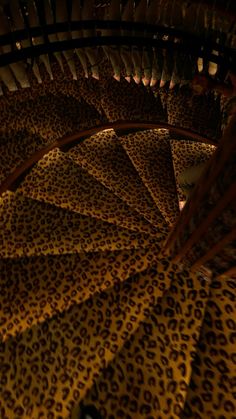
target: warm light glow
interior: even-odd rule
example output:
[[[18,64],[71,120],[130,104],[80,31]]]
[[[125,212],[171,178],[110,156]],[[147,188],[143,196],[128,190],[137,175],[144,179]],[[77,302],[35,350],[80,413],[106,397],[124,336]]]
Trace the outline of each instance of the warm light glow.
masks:
[[[164,128],[157,128],[159,129],[155,129],[153,130],[160,134],[165,134],[169,132],[169,130]]]
[[[179,209],[182,210],[184,208],[186,201],[180,201],[179,204]]]

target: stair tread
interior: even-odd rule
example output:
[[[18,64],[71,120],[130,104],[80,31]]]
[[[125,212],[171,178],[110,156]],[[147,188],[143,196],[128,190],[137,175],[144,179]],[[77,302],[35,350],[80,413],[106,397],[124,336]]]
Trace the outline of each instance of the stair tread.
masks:
[[[216,277],[212,282],[208,303],[205,310],[205,315],[201,330],[200,338],[197,345],[196,358],[196,363],[194,364],[190,383],[188,387],[186,399],[182,417],[185,419],[205,415],[212,417],[219,417],[227,415],[233,418],[235,410],[235,398],[233,382],[235,378],[235,345],[232,340],[235,333],[236,300],[235,295],[235,282],[230,279],[220,280]],[[204,388],[206,396],[203,401],[201,396]],[[208,371],[207,380],[207,390],[206,387],[206,371]]]
[[[60,83],[52,83],[50,88],[47,91],[43,90],[35,98],[34,95],[20,99],[20,95],[15,98],[12,103],[4,102],[1,117],[2,124],[1,127],[1,132],[5,133],[10,131],[12,135],[20,131],[24,131],[28,134],[39,135],[45,143],[50,143],[66,135],[97,125],[103,121],[101,116],[93,105],[87,103],[80,95],[80,89],[73,88],[69,88],[63,79],[63,87]],[[55,92],[54,89],[61,89]],[[50,112],[45,110],[50,109]]]
[[[164,132],[161,130],[149,130],[147,131],[139,132],[120,137],[121,143],[127,153],[143,182],[149,191],[158,208],[169,225],[173,224],[176,221],[179,211],[178,201],[176,195],[176,191],[175,178],[173,168],[172,158],[168,132]]]
[[[97,293],[104,291],[138,273],[143,271],[151,266],[154,267],[158,265],[160,246],[154,244],[147,249],[138,249],[104,252],[56,255],[39,256],[14,259],[0,259],[1,312],[5,314],[1,321],[0,334],[3,340],[22,332],[36,323],[42,322],[46,319],[66,310],[73,304],[79,304],[87,300]]]
[[[77,164],[73,162],[69,156],[59,151],[59,149],[54,149],[40,160],[23,182],[18,190],[19,192],[28,197],[55,205],[85,215],[100,219],[109,223],[117,225],[130,230],[149,233],[157,238],[159,234],[160,240],[163,236],[163,232],[159,233],[152,225],[124,202],[105,187],[86,171]],[[164,226],[161,225],[159,230],[164,231]]]
[[[124,120],[130,120],[164,122],[165,118],[161,102],[158,96],[155,97],[153,93],[150,89],[148,90],[142,85],[138,85],[134,82],[129,83],[123,78],[118,82],[108,75],[105,76],[101,80],[101,87],[102,91],[101,100],[102,106],[106,116],[110,122]]]
[[[26,132],[23,130],[17,132],[13,135],[7,134],[0,134],[0,153],[1,157],[0,162],[0,181],[1,183],[13,172],[15,168],[21,164],[32,155],[37,151],[43,148],[45,144],[44,140],[38,135]]]
[[[221,136],[221,129],[220,125],[221,117],[220,103],[219,96],[215,96],[214,93],[199,95],[195,95],[191,88],[189,87],[180,90],[177,94],[171,90],[167,94],[167,103],[168,123],[174,126],[185,128],[203,135],[216,141],[218,141]]]
[[[14,400],[14,408],[22,405],[25,396],[30,396],[31,416],[35,417],[35,412],[41,411],[45,414],[53,408],[44,401],[49,399],[60,406],[60,414],[65,417],[69,414],[72,404],[82,399],[93,383],[94,378],[105,368],[123,346],[127,338],[133,334],[141,321],[146,317],[147,312],[161,296],[170,283],[167,273],[171,276],[173,271],[172,264],[160,263],[158,272],[151,270],[131,278],[123,283],[115,285],[112,289],[95,296],[81,305],[75,304],[68,310],[49,319],[45,320],[42,324],[36,325],[14,338],[9,339],[1,344],[1,357],[2,361],[0,367],[3,376],[7,375],[6,385],[0,389],[1,399],[5,402],[10,392]],[[28,365],[33,366],[33,383],[36,379],[39,393],[32,393],[32,386],[27,387],[29,375],[22,372],[27,370]],[[61,404],[61,396],[66,386],[67,396]],[[7,402],[5,408],[7,413],[12,412],[12,407]],[[79,374],[74,377],[75,368],[80,370]],[[39,364],[41,357],[43,361],[42,370]],[[56,387],[53,380],[56,374]],[[53,390],[53,399],[49,396]],[[42,391],[45,397],[40,399]],[[151,287],[154,292],[149,292]]]
[[[73,158],[73,160],[86,169],[92,175],[115,194],[123,200],[140,214],[158,228],[162,224],[164,220],[160,212],[156,207],[147,189],[143,184],[130,160],[121,145],[118,138],[112,129],[107,131],[99,133],[91,137],[78,146],[71,149],[68,154]]]
[[[115,250],[138,248],[147,247],[151,244],[155,244],[155,238],[151,238],[148,234],[129,231],[96,219],[85,216],[25,197],[20,194],[7,192],[0,198],[0,228],[1,232],[0,253],[2,258],[29,256],[44,254],[78,253],[81,251],[92,251]]]
[[[112,414],[116,417],[128,415],[142,418],[153,417],[179,417],[184,404],[195,358],[195,353],[209,294],[209,284],[195,275],[186,272],[172,276],[171,286],[164,293],[156,305],[147,312],[147,316],[135,332],[125,344],[121,351],[119,351],[107,368],[98,376],[93,386],[87,394],[83,401],[86,406],[92,404],[106,417]],[[178,404],[173,403],[178,394]],[[115,392],[113,386],[117,386]]]

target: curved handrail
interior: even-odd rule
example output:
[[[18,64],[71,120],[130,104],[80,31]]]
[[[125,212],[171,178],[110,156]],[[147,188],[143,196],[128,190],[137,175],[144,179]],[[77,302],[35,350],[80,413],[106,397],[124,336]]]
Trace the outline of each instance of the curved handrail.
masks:
[[[126,121],[116,121],[116,122],[104,124],[75,133],[74,134],[65,136],[41,149],[32,155],[14,170],[5,180],[0,186],[0,195],[9,189],[14,188],[14,184],[18,184],[19,179],[30,170],[32,166],[38,162],[47,153],[55,148],[60,148],[64,146],[75,145],[83,141],[88,137],[97,133],[98,132],[109,129],[119,130],[136,129],[166,129],[175,134],[183,136],[183,140],[188,140],[192,139],[193,141],[205,143],[213,145],[218,145],[208,138],[202,136],[187,129],[175,127],[167,123],[158,122],[156,123],[152,122]]]
[[[101,36],[72,39],[54,42],[46,42],[17,50],[12,43],[29,38],[29,31],[24,29],[13,32],[0,36],[0,45],[12,45],[12,52],[0,54],[0,66],[2,66],[29,58],[39,56],[45,54],[79,48],[93,46],[118,45],[129,45],[146,46],[148,41],[148,46],[157,47],[172,50],[181,50],[196,56],[205,58],[216,63],[225,63],[225,60],[234,62],[236,50],[216,42],[209,36],[200,36],[174,28],[137,22],[89,20],[90,21],[79,21],[50,24],[40,27],[34,27],[30,28],[30,36],[33,37],[49,35],[61,32],[92,28],[97,31],[100,29],[123,29],[140,32],[141,31],[148,33],[153,34],[153,38],[148,37],[136,37],[134,34],[129,36]],[[157,34],[161,36],[167,35],[181,39],[183,42],[178,43],[154,38]],[[213,49],[216,53],[212,54]]]
[[[99,37],[94,37],[82,38],[46,43],[16,50],[0,55],[0,67],[9,64],[29,58],[51,53],[80,48],[94,46],[117,45],[117,46],[126,45],[143,47],[147,45],[147,38],[143,37],[111,36],[103,36]],[[207,48],[204,50],[201,43],[193,43],[189,40],[184,43],[177,43],[173,41],[168,41],[160,39],[148,39],[148,46],[151,46],[173,51],[175,50],[187,52],[193,56],[206,58],[206,59],[219,64],[225,64],[226,62],[230,65],[234,63],[236,59],[236,50],[224,47],[224,56],[214,54]],[[215,51],[220,49],[213,45],[211,48]]]
[[[205,35],[197,34],[177,28],[154,24],[130,21],[98,20],[82,20],[76,21],[56,22],[52,24],[47,24],[43,26],[34,27],[30,27],[30,30],[26,29],[17,30],[4,34],[0,35],[0,46],[9,45],[14,39],[14,42],[24,40],[29,38],[29,33],[31,37],[55,34],[63,32],[70,32],[84,30],[95,30],[110,29],[115,30],[119,29],[136,33],[141,32],[154,35],[157,34],[161,36],[167,35],[188,40],[191,42],[195,41],[204,42],[209,47],[219,48],[219,52],[224,50],[224,46],[214,41],[214,37],[209,34]]]

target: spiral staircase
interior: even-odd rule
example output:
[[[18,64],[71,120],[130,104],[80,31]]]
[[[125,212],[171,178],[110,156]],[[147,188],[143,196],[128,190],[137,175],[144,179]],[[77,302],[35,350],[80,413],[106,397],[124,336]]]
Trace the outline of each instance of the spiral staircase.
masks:
[[[177,237],[185,213],[194,206],[198,191],[208,180],[204,167],[212,168],[218,152],[221,157],[222,136],[235,126],[229,121],[236,98],[220,94],[217,88],[198,94],[192,89],[192,78],[199,73],[207,73],[226,90],[232,88],[226,78],[227,70],[234,69],[235,45],[235,2],[133,1],[12,1],[1,1],[0,22],[0,80],[0,169],[0,418],[5,419],[31,418],[184,419],[234,419],[236,415],[236,333],[235,275],[220,276],[227,270],[219,255],[204,269],[191,270],[187,262],[197,254],[204,258],[208,250],[220,240],[221,228],[214,229],[202,246],[193,247],[185,263],[176,260],[166,248],[172,237]],[[235,263],[235,238],[232,234],[235,221],[235,192],[229,210],[219,224],[228,227],[231,241],[230,250],[223,248],[232,267]],[[196,187],[187,199],[182,178]],[[235,162],[235,149],[230,141],[231,149],[231,160]],[[203,200],[206,211],[210,211],[208,203]],[[235,171],[230,175],[235,182]]]

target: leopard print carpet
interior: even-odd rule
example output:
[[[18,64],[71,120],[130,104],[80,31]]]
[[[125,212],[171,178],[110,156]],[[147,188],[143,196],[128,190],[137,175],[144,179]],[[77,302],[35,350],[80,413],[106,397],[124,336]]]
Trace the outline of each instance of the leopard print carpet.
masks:
[[[222,134],[221,125],[221,118],[220,97],[219,95],[215,96],[214,91],[204,95],[194,95],[190,87],[185,89],[181,89],[177,92],[168,92],[167,101],[167,105],[168,121],[171,125],[178,126],[194,131],[218,142]]]
[[[56,149],[44,157],[26,178],[18,190],[24,195],[48,203],[88,216],[97,218],[107,222],[113,224],[135,231],[146,232],[152,235],[158,236],[158,229],[153,226],[146,220],[133,210],[119,198],[112,193],[65,154]],[[160,226],[160,236],[166,231]],[[45,178],[48,182],[46,187]]]
[[[84,402],[88,404],[92,403],[97,407],[103,418],[123,418],[127,419],[140,418],[180,418],[192,373],[192,362],[195,358],[198,336],[208,298],[209,284],[197,277],[189,277],[187,272],[183,272],[180,276],[173,277],[169,288],[147,316],[133,336],[127,341],[122,349],[95,382],[92,389],[88,392]]]
[[[168,132],[163,133],[158,130],[149,130],[138,133],[120,137],[120,141],[130,158],[141,178],[144,184],[147,188],[160,211],[169,225],[173,224],[175,222],[178,215],[178,202],[176,198],[176,191],[175,178],[173,168],[172,158]]]
[[[156,207],[149,193],[143,184],[135,169],[123,148],[118,138],[113,130],[108,130],[105,134],[99,133],[87,140],[82,144],[70,150],[69,155],[99,181],[133,208],[154,225],[158,226],[162,224],[163,217]]]
[[[83,409],[82,404],[95,406],[102,418],[153,419],[196,417],[196,419],[217,418],[215,406],[219,406],[221,418],[234,419],[233,367],[233,344],[234,285],[232,281],[220,282],[214,276],[211,284],[198,274],[192,274],[162,257],[161,250],[168,233],[167,225],[174,209],[168,188],[161,201],[157,199],[162,190],[155,194],[155,186],[164,188],[164,178],[171,179],[163,162],[172,162],[172,173],[183,165],[209,156],[215,147],[208,145],[200,147],[185,140],[182,150],[166,131],[141,131],[118,138],[112,129],[93,136],[66,152],[55,149],[44,156],[26,177],[16,192],[5,192],[0,200],[0,226],[1,230],[0,251],[0,414],[3,419],[20,418],[45,418],[76,419]],[[215,362],[205,364],[206,344],[210,358],[215,357]],[[221,384],[216,393],[212,390],[215,377]],[[164,200],[166,210],[164,215],[161,204]],[[159,169],[153,168],[154,157]],[[159,143],[165,151],[160,154]],[[219,325],[219,339],[215,333]],[[212,338],[216,345],[211,349]],[[206,369],[209,378],[204,378]]]
[[[166,132],[141,131],[123,136],[110,130],[95,135],[68,150],[53,149],[37,163],[15,192],[6,191],[0,198],[0,419],[78,419],[85,405],[92,405],[103,419],[236,419],[235,387],[235,282],[229,279],[219,281],[216,272],[211,282],[200,275],[188,272],[161,255],[163,244],[179,211],[175,177],[186,167],[209,158],[215,146],[176,141]],[[17,91],[9,91],[4,81],[4,72],[0,69],[0,154],[0,182],[4,181],[15,168],[37,151],[65,135],[108,122],[130,120],[165,122],[191,130],[209,137],[216,145],[228,120],[234,101],[226,101],[213,93],[196,96],[189,84],[169,90],[170,82],[180,83],[184,73],[174,57],[163,54],[162,68],[156,54],[150,56],[147,49],[120,48],[122,63],[118,63],[119,82],[113,78],[118,49],[107,47],[105,57],[101,48],[55,54],[54,58],[43,57],[23,70],[31,88],[23,88],[18,71],[22,64],[15,65],[14,85]],[[172,20],[178,26],[183,23],[178,2],[167,1],[160,15],[161,22],[170,25]],[[103,17],[105,12],[110,16],[115,2],[97,2],[97,15]],[[141,22],[146,5],[142,0],[131,14],[131,18]],[[194,19],[190,12],[198,6],[187,5],[183,11],[190,28]],[[190,82],[193,62],[189,62],[185,81]],[[79,53],[86,55],[87,68],[82,68]],[[159,81],[154,79],[159,70],[164,87],[160,88]],[[147,12],[155,3],[159,6],[160,1],[149,2]],[[130,79],[128,84],[126,71],[130,64]],[[151,76],[157,85],[150,88]],[[128,9],[122,7],[123,19]],[[41,83],[35,76],[37,67]],[[143,66],[150,61],[153,67]],[[89,78],[83,77],[86,69]],[[134,4],[129,0],[127,8]]]
[[[0,388],[1,394],[1,415],[4,419],[13,413],[17,417],[51,417],[64,418],[68,417],[75,402],[83,398],[97,376],[111,361],[131,335],[135,333],[139,324],[149,313],[169,286],[171,279],[175,274],[176,267],[165,261],[162,265],[161,261],[157,270],[151,270],[133,277],[121,284],[114,285],[111,289],[94,296],[81,305],[75,304],[66,311],[28,329],[15,338],[9,339],[5,342],[0,344],[0,363],[1,381],[5,385]]]
[[[236,305],[235,280],[225,279],[222,281],[215,278],[210,288],[209,298],[206,306],[204,322],[202,326],[190,383],[182,416],[185,419],[192,417],[198,419],[209,417],[216,418],[226,418],[233,419],[236,415],[235,390],[236,363],[235,354],[235,332],[236,328],[235,319],[235,309]]]
[[[84,302],[93,296],[109,288],[150,267],[157,267],[161,246],[161,245],[153,245],[145,249],[123,250],[117,251],[71,254],[48,256],[25,257],[13,259],[0,259],[1,308],[1,318],[0,335],[3,340],[23,332],[37,323],[42,322],[52,316],[67,310],[71,306]]]
[[[0,200],[0,228],[1,232],[0,253],[0,258],[18,257],[38,255],[48,255],[70,253],[77,253],[81,251],[100,251],[109,250],[132,249],[142,247],[147,247],[155,242],[162,241],[161,237],[151,237],[146,233],[132,232],[96,219],[88,217],[44,203],[28,199],[19,193],[6,192]]]
[[[29,67],[27,75],[30,81],[30,88],[20,89],[14,92],[9,92],[3,87],[4,95],[0,97],[1,114],[0,119],[0,147],[4,149],[6,158],[0,160],[0,179],[4,180],[15,168],[15,162],[19,156],[19,163],[47,144],[51,143],[62,136],[107,122],[112,122],[120,120],[131,120],[165,122],[192,130],[209,137],[217,142],[227,122],[230,106],[220,106],[220,97],[213,94],[207,95],[194,96],[190,87],[170,91],[165,88],[139,86],[133,81],[129,84],[123,77],[119,83],[112,78],[110,62],[102,56],[99,64],[101,71],[100,81],[91,77],[87,79],[83,77],[80,63],[75,56],[75,67],[78,75],[77,80],[73,80],[72,75],[64,62],[64,74],[56,61],[51,61],[51,67],[54,77],[52,81],[43,65],[39,64],[42,83],[38,84]],[[23,142],[27,145],[22,147]]]

